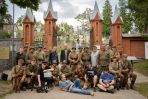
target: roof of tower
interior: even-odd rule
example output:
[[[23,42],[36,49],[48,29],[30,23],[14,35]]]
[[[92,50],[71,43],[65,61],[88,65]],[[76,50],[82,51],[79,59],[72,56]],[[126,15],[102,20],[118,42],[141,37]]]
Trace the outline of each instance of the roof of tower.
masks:
[[[113,25],[116,21],[119,16],[121,19],[123,23],[122,17],[120,17],[120,10],[119,9],[117,6],[116,4],[113,17],[111,17],[111,21]]]
[[[46,19],[49,13],[49,11],[54,19],[55,19],[59,18],[57,16],[57,11],[56,13],[53,9],[52,0],[50,0],[47,11],[44,12],[44,19]]]
[[[30,8],[27,8],[26,13],[24,18],[27,16],[30,20],[31,22],[35,22],[35,17],[32,12]]]
[[[103,20],[103,18],[101,14],[100,13],[97,2],[95,2],[94,9],[92,13],[90,15],[90,20],[93,20],[96,16],[98,12],[98,16],[99,15],[101,20]]]

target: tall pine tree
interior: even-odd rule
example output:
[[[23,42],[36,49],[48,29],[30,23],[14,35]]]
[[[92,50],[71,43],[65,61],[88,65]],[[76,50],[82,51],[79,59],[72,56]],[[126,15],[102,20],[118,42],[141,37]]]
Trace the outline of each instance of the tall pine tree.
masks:
[[[106,0],[105,3],[104,7],[103,8],[103,36],[106,37],[110,35],[111,33],[111,23],[110,19],[112,16],[112,8],[110,3],[109,0]]]
[[[123,33],[127,33],[132,30],[132,15],[130,10],[128,9],[127,8],[127,0],[119,0],[120,14],[121,18],[122,16],[123,22]]]
[[[136,29],[141,33],[148,33],[148,0],[128,0],[128,6],[131,10],[132,11],[133,21],[135,24]]]

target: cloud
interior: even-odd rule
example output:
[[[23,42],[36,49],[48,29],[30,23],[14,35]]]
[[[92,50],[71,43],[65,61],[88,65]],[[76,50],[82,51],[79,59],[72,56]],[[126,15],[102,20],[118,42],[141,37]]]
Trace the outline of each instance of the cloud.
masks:
[[[57,11],[58,15],[58,21],[57,21],[58,23],[63,21],[68,23],[69,24],[74,25],[76,27],[78,25],[80,25],[80,23],[76,20],[73,18],[76,17],[79,13],[83,13],[84,12],[86,8],[90,8],[93,9],[94,7],[95,1],[97,1],[100,12],[102,13],[103,5],[104,7],[105,0],[52,0],[53,6],[54,11]],[[44,23],[43,16],[43,12],[46,11],[47,11],[48,5],[50,0],[41,0],[41,2],[39,6],[39,10],[38,11],[34,11],[34,15],[35,15],[37,21],[42,21],[40,22]],[[15,15],[16,13],[16,18],[21,17],[19,16],[24,15],[26,10],[24,8],[23,10],[18,7],[16,7],[17,14],[16,12]],[[117,4],[119,0],[109,0],[112,6],[113,12],[114,10],[114,8],[116,4]],[[10,10],[8,11],[12,13],[12,7],[10,4],[8,5],[9,9]],[[10,0],[6,0],[8,3],[10,2],[8,1]]]

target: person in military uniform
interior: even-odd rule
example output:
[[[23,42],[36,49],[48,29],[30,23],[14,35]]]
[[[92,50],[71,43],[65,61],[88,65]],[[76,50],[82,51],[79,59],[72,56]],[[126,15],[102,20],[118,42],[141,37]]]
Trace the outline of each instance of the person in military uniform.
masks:
[[[127,54],[123,54],[122,59],[120,62],[122,67],[122,71],[121,71],[124,76],[124,78],[123,87],[127,87],[125,88],[129,89],[128,80],[129,76],[131,81],[131,82],[130,86],[133,90],[135,82],[137,77],[137,75],[133,73],[133,67],[131,61],[128,61],[127,58]]]
[[[118,59],[120,59],[120,55],[121,56],[119,52],[117,50],[116,46],[113,46],[111,50],[109,50],[110,56],[111,58],[116,57]]]
[[[26,60],[27,64],[30,64],[32,59],[35,59],[34,51],[34,47],[32,45],[29,50],[29,51],[26,56]]]
[[[115,78],[116,83],[115,86],[117,89],[118,91],[120,87],[121,88],[122,88],[123,80],[123,76],[121,72],[122,68],[119,62],[116,57],[114,57],[111,59],[112,61],[109,66],[109,70],[112,75],[113,73],[113,75]]]
[[[26,71],[27,84],[29,84],[29,86],[31,89],[32,90],[34,86],[34,85],[37,81],[37,75],[36,77],[37,69],[38,67],[35,59],[32,59],[31,62],[32,63],[28,65]]]
[[[89,49],[90,48],[86,47],[85,46],[84,51],[81,55],[80,60],[81,64],[85,67],[83,68],[88,68],[91,63],[91,52],[90,54]]]
[[[24,60],[20,59],[18,61],[18,65],[17,65],[13,67],[11,72],[12,78],[13,90],[16,92],[20,92],[20,88],[26,77],[26,70],[23,66]]]
[[[56,85],[58,85],[59,77],[60,72],[59,68],[57,64],[57,61],[55,59],[52,63],[51,69],[53,69],[52,73],[55,86]]]
[[[40,67],[45,58],[45,53],[43,51],[41,46],[40,45],[38,49],[35,53],[35,57],[37,61],[37,63]]]
[[[105,46],[106,45],[102,45],[100,50],[98,54],[97,61],[97,65],[98,65],[103,69],[104,68],[108,68],[110,61],[110,55],[108,51],[106,51]]]
[[[72,81],[75,81],[77,78],[81,80],[81,87],[85,89],[87,89],[89,85],[89,84],[88,80],[86,76],[86,72],[84,68],[79,64],[78,64],[76,69],[72,72]]]
[[[19,59],[23,59],[25,62],[26,55],[25,57],[24,48],[20,47],[19,50],[20,51],[16,53],[16,64],[17,64]]]
[[[72,51],[70,53],[68,58],[70,62],[70,66],[71,66],[73,72],[75,70],[79,61],[79,56],[77,52],[76,53],[76,48],[74,47],[72,47]]]
[[[70,78],[71,74],[72,74],[71,69],[69,65],[67,65],[67,61],[65,60],[61,63],[63,63],[61,67],[61,71],[60,69],[61,73],[62,74],[66,74],[64,75],[68,78]]]

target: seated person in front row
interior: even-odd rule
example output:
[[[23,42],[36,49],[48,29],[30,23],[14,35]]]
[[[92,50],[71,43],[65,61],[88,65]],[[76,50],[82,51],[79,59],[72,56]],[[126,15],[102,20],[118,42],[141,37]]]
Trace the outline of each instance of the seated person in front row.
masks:
[[[37,73],[38,85],[39,83],[39,88],[43,89],[44,85],[45,87],[45,82],[47,82],[47,86],[49,87],[50,86],[48,85],[53,83],[53,78],[51,77],[44,77],[44,73],[49,71],[53,71],[53,69],[46,69],[47,62],[42,62],[42,66],[38,68]]]
[[[35,59],[32,59],[31,62],[32,63],[27,66],[27,71],[26,76],[28,79],[27,83],[28,83],[30,88],[31,88],[32,91],[35,83],[36,85],[37,80],[37,76],[36,75],[38,66]]]
[[[61,74],[65,74],[66,78],[70,78],[70,77],[72,74],[71,69],[69,65],[67,65],[67,61],[65,59],[62,63],[61,70],[60,68]]]
[[[100,77],[99,84],[97,85],[101,91],[109,92],[110,93],[114,93],[114,85],[115,81],[114,80],[114,76],[111,74],[110,74],[108,69],[106,67],[103,71],[103,72]]]
[[[26,71],[23,65],[24,64],[24,60],[23,59],[19,59],[18,61],[18,65],[14,66],[12,69],[12,74],[11,72],[12,77],[12,81],[13,89],[15,92],[20,92],[20,88],[24,82],[26,77]]]
[[[80,85],[80,79],[76,79],[74,82],[74,83],[69,80],[68,81],[63,73],[60,77],[59,86],[62,91],[66,91],[67,93],[67,91],[73,93],[80,93],[86,95],[92,95],[93,97],[94,93],[88,91],[82,88],[81,90]]]

